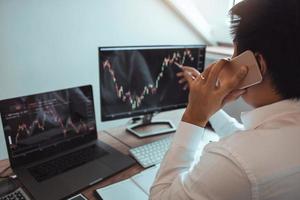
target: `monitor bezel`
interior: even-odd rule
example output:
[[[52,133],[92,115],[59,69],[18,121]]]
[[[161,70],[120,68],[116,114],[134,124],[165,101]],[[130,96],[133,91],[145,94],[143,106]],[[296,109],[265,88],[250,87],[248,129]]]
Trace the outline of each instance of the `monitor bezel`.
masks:
[[[119,113],[110,117],[105,116],[102,108],[104,107],[102,100],[101,82],[100,65],[101,65],[100,54],[102,50],[129,50],[142,49],[140,50],[149,49],[172,49],[177,48],[181,49],[188,48],[202,48],[204,51],[204,60],[203,65],[205,65],[206,45],[200,44],[190,44],[186,45],[160,45],[130,46],[104,46],[98,47],[98,63],[99,85],[100,94],[101,116],[101,121],[103,122],[121,119],[133,117],[146,115],[155,113],[159,112],[168,111],[184,108],[187,106],[187,102],[183,104],[172,105],[168,106],[154,108],[146,110],[142,110],[123,113],[119,114]],[[206,66],[203,66],[203,70],[204,68]]]
[[[77,147],[74,141],[66,145],[61,146],[59,149],[52,149],[38,152],[38,151],[31,152],[23,155],[24,156],[13,157],[12,152],[9,146],[9,140],[8,136],[5,132],[3,126],[3,131],[5,139],[7,152],[8,152],[8,156],[10,161],[10,163],[13,168],[34,162],[40,160],[44,159],[48,157],[54,156],[62,152],[77,148]],[[27,95],[18,96],[6,99],[0,100],[0,104],[6,101],[9,101],[17,98],[21,98],[30,96],[39,95],[66,90],[78,88],[89,88],[93,100],[93,104],[95,123],[96,129],[90,133],[89,137],[86,139],[88,140],[83,142],[85,143],[80,143],[80,146],[86,144],[90,143],[97,140],[98,136],[97,121],[96,122],[95,104],[93,90],[93,89],[92,85],[88,84],[90,85],[84,85],[76,87],[65,88],[63,89],[53,90],[45,92],[34,93]],[[1,109],[0,111],[0,118],[2,125],[3,123],[1,113]],[[34,155],[34,158],[31,158],[32,155]]]

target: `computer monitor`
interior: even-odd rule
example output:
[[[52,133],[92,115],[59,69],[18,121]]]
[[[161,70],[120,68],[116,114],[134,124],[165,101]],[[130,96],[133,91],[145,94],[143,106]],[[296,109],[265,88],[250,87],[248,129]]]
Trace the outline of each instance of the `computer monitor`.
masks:
[[[142,122],[138,124],[127,128],[127,130],[141,137],[168,132],[175,131],[174,125],[168,121],[163,121],[155,122],[151,121],[153,113],[183,108],[187,105],[188,97],[188,90],[183,89],[183,85],[178,83],[179,79],[176,74],[182,70],[181,66],[191,66],[202,72],[204,68],[205,54],[205,46],[201,45],[179,45],[175,46],[144,46],[122,47],[99,47],[100,88],[101,100],[101,113],[102,121],[112,120],[143,115],[145,116]],[[152,129],[142,132],[138,129],[144,125],[150,125],[167,125],[167,127],[157,130]]]

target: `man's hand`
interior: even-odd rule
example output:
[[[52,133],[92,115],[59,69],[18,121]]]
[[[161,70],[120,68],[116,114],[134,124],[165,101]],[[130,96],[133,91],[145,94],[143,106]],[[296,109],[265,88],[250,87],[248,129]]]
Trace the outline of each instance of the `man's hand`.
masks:
[[[221,60],[217,63],[212,65],[203,72],[201,77],[199,74],[196,78],[190,75],[192,74],[184,71],[184,77],[188,84],[190,90],[189,97],[189,102],[185,112],[183,116],[182,121],[190,123],[198,126],[205,127],[208,120],[214,113],[224,106],[224,104],[237,98],[246,91],[242,90],[236,90],[236,89],[240,83],[245,77],[248,71],[247,67],[243,66],[239,71],[232,75],[230,79],[222,81],[222,83],[218,82],[218,77],[223,67],[228,61],[224,60]]]
[[[200,72],[196,69],[192,67],[184,66],[181,67],[182,71],[177,73],[176,75],[180,78],[179,82],[180,84],[184,84],[183,88],[185,91],[188,87],[188,84],[186,83],[187,81],[184,75],[186,73],[194,79],[196,79],[200,74]]]

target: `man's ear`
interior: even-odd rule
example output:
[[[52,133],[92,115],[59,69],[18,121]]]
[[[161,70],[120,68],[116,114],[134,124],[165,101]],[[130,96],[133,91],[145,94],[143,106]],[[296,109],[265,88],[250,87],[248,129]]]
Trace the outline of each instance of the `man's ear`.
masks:
[[[262,55],[263,54],[258,53],[256,54],[255,55],[260,68],[260,71],[263,77],[264,76],[267,74],[267,65],[266,61]]]

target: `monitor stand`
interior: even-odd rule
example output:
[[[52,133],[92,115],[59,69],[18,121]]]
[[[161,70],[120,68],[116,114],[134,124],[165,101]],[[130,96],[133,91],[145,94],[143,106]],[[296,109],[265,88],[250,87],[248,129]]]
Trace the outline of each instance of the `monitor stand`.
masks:
[[[176,128],[172,122],[168,120],[166,120],[152,121],[153,114],[148,114],[143,117],[142,121],[136,124],[131,125],[126,128],[126,130],[135,135],[139,137],[146,137],[161,134],[173,132],[177,131],[176,130]]]

